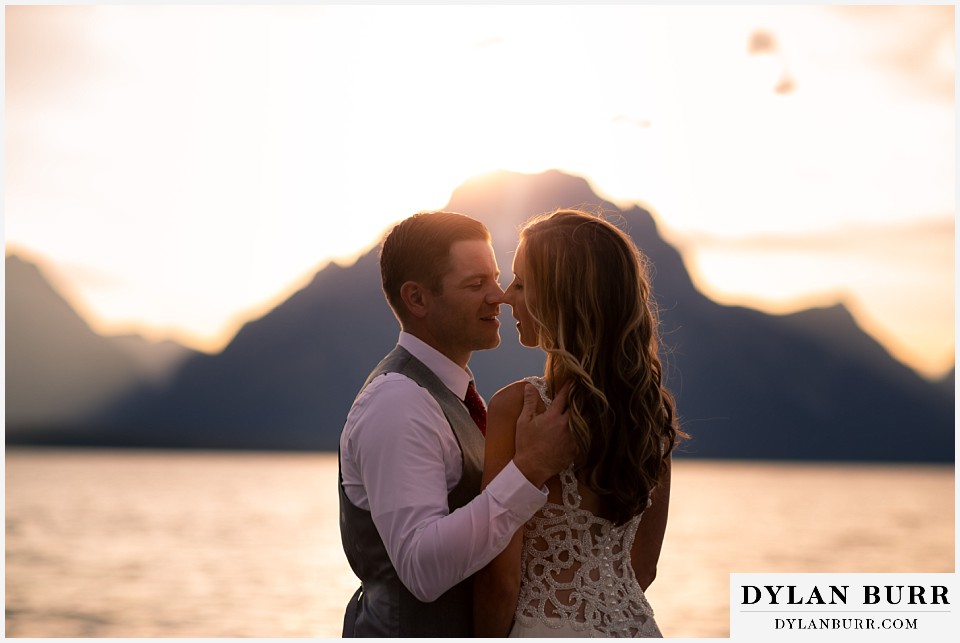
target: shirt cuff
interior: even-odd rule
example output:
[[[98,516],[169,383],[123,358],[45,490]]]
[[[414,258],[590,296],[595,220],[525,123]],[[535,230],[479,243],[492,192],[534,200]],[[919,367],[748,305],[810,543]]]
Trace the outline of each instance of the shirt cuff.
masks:
[[[524,521],[533,516],[547,501],[548,492],[545,486],[540,489],[536,488],[519,470],[511,459],[504,468],[487,486],[486,490],[495,501],[512,512],[524,517]]]

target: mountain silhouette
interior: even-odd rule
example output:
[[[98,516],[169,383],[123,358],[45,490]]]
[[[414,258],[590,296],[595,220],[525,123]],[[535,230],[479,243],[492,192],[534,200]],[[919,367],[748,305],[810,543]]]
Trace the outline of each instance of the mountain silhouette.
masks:
[[[955,368],[952,368],[949,372],[940,379],[937,383],[941,390],[954,396],[955,388]]]
[[[586,180],[554,171],[533,175],[499,172],[469,180],[454,192],[446,209],[471,215],[487,224],[506,283],[519,228],[531,215],[566,206],[603,212],[630,234],[649,260],[664,340],[663,356],[669,385],[676,395],[681,423],[692,436],[679,455],[702,457],[866,461],[953,461],[953,390],[923,379],[861,330],[843,305],[786,315],[771,315],[743,307],[718,305],[696,289],[677,250],[662,239],[652,214],[637,206],[624,211],[596,196]],[[328,263],[307,285],[269,313],[245,325],[220,355],[198,354],[186,361],[166,387],[139,387],[110,408],[89,418],[90,431],[63,438],[74,443],[206,448],[335,450],[347,410],[367,374],[395,343],[400,330],[380,290],[378,258],[375,248],[349,266]],[[543,372],[542,353],[519,346],[507,306],[503,307],[500,348],[475,353],[470,363],[484,397],[522,376]]]
[[[176,367],[194,352],[172,342],[151,343],[139,336],[104,337],[93,331],[45,277],[38,266],[15,255],[8,255],[5,260],[6,433],[10,439],[26,432],[36,437],[51,431],[72,433],[82,437],[92,418],[139,386],[159,386],[168,381]]]

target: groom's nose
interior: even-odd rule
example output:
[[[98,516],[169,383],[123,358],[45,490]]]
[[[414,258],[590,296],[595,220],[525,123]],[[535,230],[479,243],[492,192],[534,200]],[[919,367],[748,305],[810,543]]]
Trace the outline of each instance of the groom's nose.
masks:
[[[500,304],[504,302],[503,296],[504,292],[498,283],[494,282],[492,288],[488,292],[485,298],[485,302],[489,304]]]

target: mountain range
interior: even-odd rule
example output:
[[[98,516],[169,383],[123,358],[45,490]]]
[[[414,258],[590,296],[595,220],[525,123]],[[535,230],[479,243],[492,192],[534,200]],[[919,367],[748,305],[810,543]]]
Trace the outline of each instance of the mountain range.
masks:
[[[125,395],[132,386],[161,387],[168,383],[178,366],[197,353],[172,341],[150,342],[137,335],[106,337],[97,334],[52,285],[38,266],[14,255],[8,255],[5,261],[5,278],[6,424],[8,434],[31,431],[70,429],[78,430]]]
[[[350,403],[369,371],[395,343],[399,328],[381,293],[376,248],[346,267],[332,262],[318,271],[311,282],[267,314],[246,324],[222,352],[214,356],[166,346],[171,359],[147,374],[120,340],[96,335],[31,272],[28,263],[7,257],[7,442],[238,449],[334,450]],[[553,171],[530,175],[500,172],[469,180],[454,192],[446,208],[483,220],[491,232],[501,272],[509,274],[519,226],[533,214],[567,206],[602,211],[629,233],[650,262],[664,341],[663,360],[684,429],[693,436],[681,447],[680,457],[865,461],[953,462],[954,449],[954,403],[953,374],[941,382],[930,382],[897,360],[860,328],[843,304],[786,315],[773,315],[742,307],[718,305],[696,289],[677,250],[662,239],[652,214],[637,205],[624,211],[596,196],[585,179]],[[504,306],[501,347],[473,354],[471,366],[484,397],[521,376],[543,372],[542,354],[520,346]],[[77,402],[59,406],[57,416],[41,417],[43,406],[61,395]],[[23,293],[44,291],[42,306]]]

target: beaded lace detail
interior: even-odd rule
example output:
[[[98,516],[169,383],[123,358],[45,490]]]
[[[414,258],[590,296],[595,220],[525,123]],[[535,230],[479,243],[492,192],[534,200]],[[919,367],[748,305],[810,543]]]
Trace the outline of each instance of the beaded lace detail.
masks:
[[[594,637],[662,637],[653,617],[653,612],[635,577],[630,561],[630,552],[641,518],[639,514],[620,527],[580,507],[581,497],[572,465],[559,474],[562,485],[562,504],[549,502],[525,524],[522,554],[522,579],[515,618],[518,624],[530,626],[540,622],[557,629],[566,628]],[[546,405],[550,404],[546,382],[541,376],[525,379],[537,388]]]

